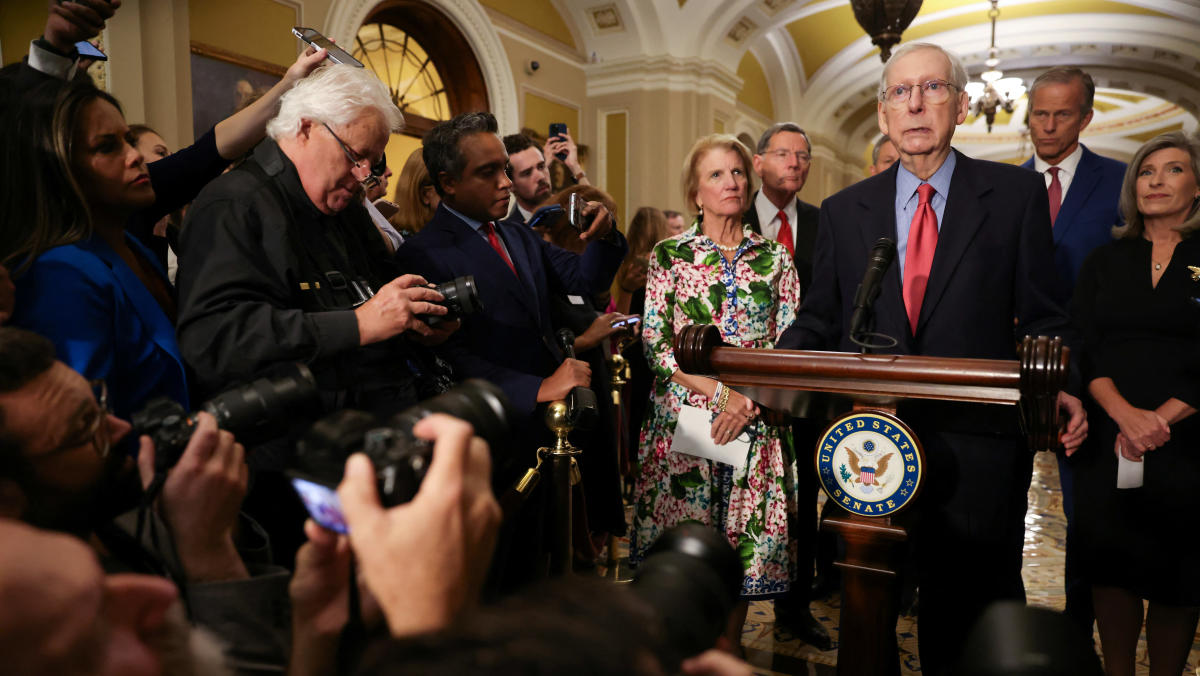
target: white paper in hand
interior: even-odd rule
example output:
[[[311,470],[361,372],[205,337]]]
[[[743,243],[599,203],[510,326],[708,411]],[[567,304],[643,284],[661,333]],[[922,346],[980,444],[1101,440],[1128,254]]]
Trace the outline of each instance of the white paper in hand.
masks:
[[[683,405],[680,411],[670,451],[724,463],[740,468],[746,464],[750,443],[749,435],[744,431],[731,442],[718,446],[711,437],[712,412],[706,409]]]
[[[1117,483],[1117,489],[1123,489],[1138,488],[1143,486],[1144,461],[1138,462],[1126,459],[1123,455],[1118,454]]]

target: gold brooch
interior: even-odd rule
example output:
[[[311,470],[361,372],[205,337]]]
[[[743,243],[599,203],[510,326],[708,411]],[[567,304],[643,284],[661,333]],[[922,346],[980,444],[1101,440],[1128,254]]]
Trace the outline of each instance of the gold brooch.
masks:
[[[1190,266],[1189,264],[1188,268],[1192,274],[1192,281],[1200,282],[1200,266]]]

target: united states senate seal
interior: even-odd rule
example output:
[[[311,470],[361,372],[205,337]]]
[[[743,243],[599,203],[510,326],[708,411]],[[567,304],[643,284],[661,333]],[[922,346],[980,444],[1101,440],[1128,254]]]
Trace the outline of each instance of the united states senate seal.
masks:
[[[851,513],[867,517],[876,517],[892,515],[904,509],[918,493],[923,475],[923,452],[912,430],[893,415],[880,411],[857,411],[836,420],[822,436],[816,454],[816,467],[822,487],[830,498]]]

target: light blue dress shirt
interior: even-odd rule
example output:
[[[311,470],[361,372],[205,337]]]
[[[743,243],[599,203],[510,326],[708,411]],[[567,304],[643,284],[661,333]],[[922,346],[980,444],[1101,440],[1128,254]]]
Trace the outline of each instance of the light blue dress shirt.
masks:
[[[931,205],[936,214],[938,231],[940,235],[948,192],[956,162],[956,155],[953,149],[943,164],[928,181],[923,181],[901,165],[897,166],[895,211],[897,240],[897,257],[902,281],[903,278],[909,230],[919,204],[919,196],[917,191],[920,185],[927,182],[934,187],[935,192],[931,199]]]

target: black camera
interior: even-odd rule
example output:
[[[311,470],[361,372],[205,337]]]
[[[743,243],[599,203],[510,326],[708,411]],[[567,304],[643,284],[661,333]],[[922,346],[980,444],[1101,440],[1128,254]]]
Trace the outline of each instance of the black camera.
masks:
[[[481,311],[483,306],[479,296],[473,275],[467,275],[433,286],[434,290],[441,294],[445,299],[441,302],[436,304],[446,307],[448,311],[446,315],[421,315],[422,320],[431,327],[444,322],[454,321]]]
[[[376,473],[380,498],[383,505],[389,507],[409,501],[416,493],[426,473],[432,454],[433,442],[417,438],[412,433],[413,425],[431,413],[445,413],[471,423],[477,436],[484,438],[494,450],[510,443],[510,421],[513,417],[509,401],[498,387],[484,380],[471,379],[384,420],[365,412],[354,410],[339,411],[317,421],[297,446],[290,476],[331,489],[340,483],[346,460],[354,452],[363,452],[370,458]]]
[[[259,379],[241,387],[224,392],[205,403],[200,410],[213,414],[220,428],[231,431],[244,443],[257,438],[262,439],[281,433],[280,429],[292,418],[310,413],[320,404],[315,379],[307,366],[297,363],[280,367],[277,376]],[[155,443],[155,473],[163,474],[177,463],[194,432],[198,411],[190,414],[177,402],[161,396],[152,400],[132,416],[132,424],[137,435],[148,434]]]
[[[697,522],[685,522],[663,533],[650,549],[646,558],[636,569],[632,585],[633,590],[657,615],[665,645],[664,666],[667,673],[674,673],[681,661],[710,649],[725,630],[731,613],[739,598],[743,584],[744,570],[741,560],[724,536],[714,528]]]

